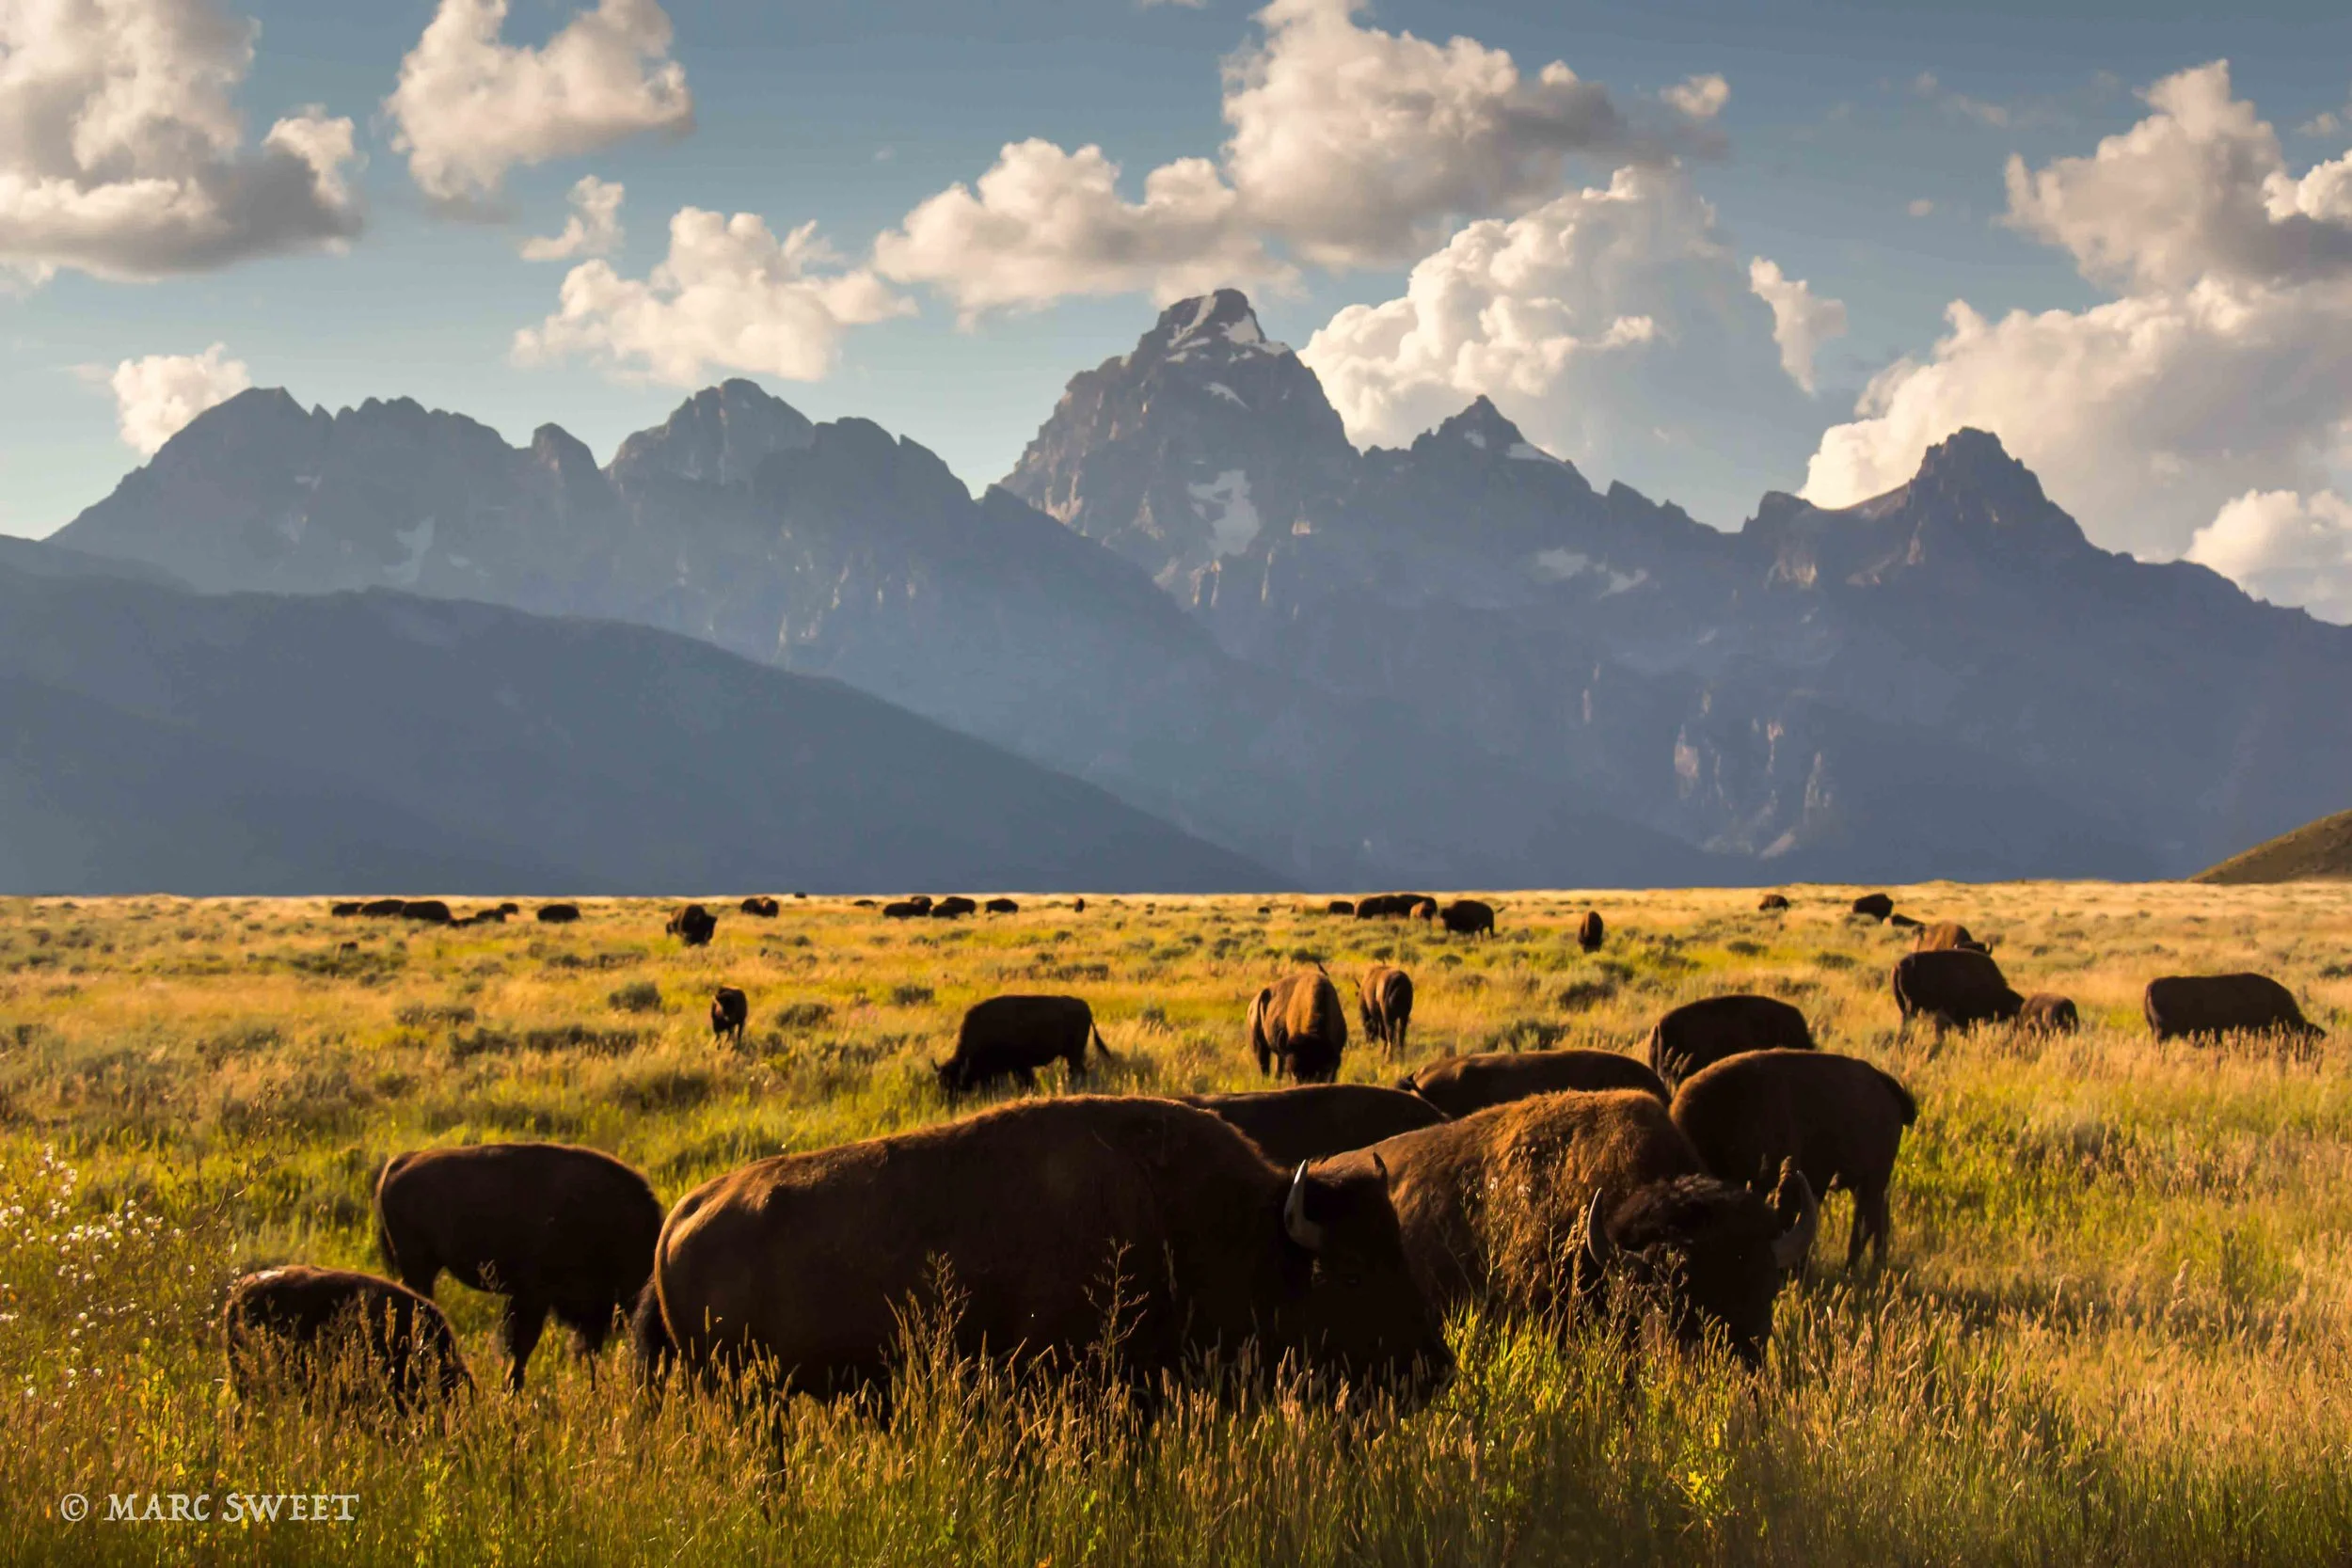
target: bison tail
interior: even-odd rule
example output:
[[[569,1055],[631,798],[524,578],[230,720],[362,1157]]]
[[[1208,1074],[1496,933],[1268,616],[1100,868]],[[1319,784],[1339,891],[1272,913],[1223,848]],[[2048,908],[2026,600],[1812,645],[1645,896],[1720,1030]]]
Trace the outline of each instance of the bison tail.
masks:
[[[1902,1123],[1907,1127],[1915,1123],[1918,1113],[1918,1106],[1915,1099],[1903,1084],[1882,1070],[1879,1075],[1895,1099],[1900,1111]]]
[[[1117,1056],[1111,1052],[1100,1032],[1099,1027],[1090,1023],[1089,1032],[1092,1047],[1101,1058],[1106,1062],[1118,1060]]]
[[[655,1280],[649,1277],[640,1291],[631,1315],[631,1339],[637,1357],[641,1386],[649,1391],[657,1387],[670,1367],[676,1351],[667,1327]]]

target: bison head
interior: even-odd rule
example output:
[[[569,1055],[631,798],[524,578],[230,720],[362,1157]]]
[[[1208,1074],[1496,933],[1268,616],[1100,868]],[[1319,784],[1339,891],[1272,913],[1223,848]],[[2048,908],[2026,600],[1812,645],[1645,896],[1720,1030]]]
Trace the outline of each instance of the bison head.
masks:
[[[1802,1174],[1784,1172],[1781,1207],[1794,1212],[1788,1219],[1756,1193],[1707,1177],[1688,1176],[1648,1184],[1625,1200],[1604,1223],[1599,1194],[1587,1212],[1587,1254],[1594,1281],[1611,1277],[1661,1296],[1675,1334],[1685,1342],[1695,1342],[1719,1326],[1734,1354],[1750,1366],[1759,1365],[1770,1338],[1773,1302],[1787,1276],[1801,1267],[1818,1229],[1819,1203]]]
[[[1302,1162],[1295,1172],[1280,1213],[1289,1287],[1276,1320],[1275,1337],[1282,1350],[1296,1349],[1309,1364],[1341,1370],[1352,1383],[1375,1383],[1392,1389],[1406,1402],[1419,1403],[1443,1387],[1454,1370],[1438,1318],[1412,1276],[1389,1191],[1387,1168],[1376,1155],[1364,1167],[1317,1172]]]

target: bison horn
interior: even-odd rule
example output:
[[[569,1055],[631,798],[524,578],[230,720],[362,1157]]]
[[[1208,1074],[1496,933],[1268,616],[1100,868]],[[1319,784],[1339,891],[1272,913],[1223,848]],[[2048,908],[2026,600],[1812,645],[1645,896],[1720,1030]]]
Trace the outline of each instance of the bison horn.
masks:
[[[1325,1242],[1325,1227],[1308,1217],[1305,1211],[1305,1183],[1309,1163],[1302,1161],[1296,1168],[1284,1206],[1283,1221],[1285,1231],[1295,1243],[1311,1252],[1320,1251]]]
[[[1773,1243],[1774,1263],[1785,1273],[1793,1273],[1803,1268],[1812,1249],[1820,1223],[1820,1203],[1809,1182],[1801,1171],[1788,1168],[1784,1171],[1783,1190],[1793,1195],[1798,1204],[1798,1215],[1788,1227]]]
[[[1604,1220],[1604,1196],[1597,1190],[1590,1200],[1585,1214],[1585,1248],[1587,1257],[1597,1268],[1607,1268],[1616,1250],[1614,1241],[1609,1236]]]

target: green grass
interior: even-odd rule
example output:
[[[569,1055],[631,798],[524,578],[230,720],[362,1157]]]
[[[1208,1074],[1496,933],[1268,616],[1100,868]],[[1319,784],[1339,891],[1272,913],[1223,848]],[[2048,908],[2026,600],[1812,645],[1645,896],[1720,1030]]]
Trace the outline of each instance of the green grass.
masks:
[[[1901,935],[1838,913],[1852,890],[1794,890],[1797,911],[1763,916],[1748,893],[1594,895],[1613,934],[1589,958],[1573,946],[1581,895],[1501,895],[1502,936],[1481,943],[1241,899],[1025,899],[1019,917],[901,925],[837,902],[789,903],[777,922],[725,915],[710,949],[676,948],[653,904],[590,904],[580,926],[428,929],[327,918],[318,904],[154,900],[0,902],[0,1554],[8,1561],[1126,1563],[2336,1563],[2352,1551],[2352,887],[1933,886],[1901,892],[1901,907],[1992,936],[2014,984],[2075,995],[2089,1027],[2074,1040],[1898,1037],[1883,982]],[[1551,1338],[1467,1318],[1453,1325],[1462,1375],[1438,1404],[1411,1415],[1344,1418],[1295,1393],[1184,1402],[1145,1422],[1107,1387],[1012,1381],[915,1346],[893,1421],[803,1401],[751,1408],[684,1393],[647,1408],[611,1353],[598,1376],[551,1340],[520,1398],[491,1389],[442,1418],[342,1418],[228,1404],[215,1322],[226,1283],[243,1269],[289,1259],[370,1267],[367,1183],[384,1157],[421,1144],[547,1136],[606,1147],[648,1172],[666,1199],[741,1162],[946,1117],[929,1071],[968,1003],[1004,990],[1071,990],[1092,1000],[1118,1061],[1093,1086],[1159,1094],[1251,1085],[1241,1022],[1250,994],[1307,952],[1343,979],[1376,956],[1415,974],[1414,1058],[1513,1043],[1630,1047],[1665,1006],[1726,989],[1766,990],[1803,1006],[1829,1047],[1874,1059],[1908,1082],[1923,1105],[1897,1174],[1895,1265],[1876,1278],[1840,1269],[1846,1201],[1832,1199],[1811,1281],[1784,1294],[1766,1370],[1659,1351],[1632,1363],[1609,1337]],[[2226,967],[2275,972],[2334,1033],[2315,1057],[2151,1044],[2135,1006],[2150,974]],[[355,1493],[349,1524],[104,1524],[110,1493]],[[441,1293],[478,1375],[496,1385],[492,1300],[445,1282]],[[722,982],[752,996],[743,1047],[714,1046],[704,1006]],[[1355,1044],[1343,1077],[1383,1083],[1404,1070]],[[61,1523],[59,1497],[94,1497],[99,1520]]]

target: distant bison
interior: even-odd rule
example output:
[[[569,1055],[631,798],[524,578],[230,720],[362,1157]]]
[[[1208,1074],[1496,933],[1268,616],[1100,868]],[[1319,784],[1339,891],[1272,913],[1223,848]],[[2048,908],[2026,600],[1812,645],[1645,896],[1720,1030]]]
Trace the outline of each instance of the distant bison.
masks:
[[[549,1311],[574,1331],[588,1356],[601,1351],[617,1315],[633,1304],[646,1280],[664,1210],[643,1175],[596,1149],[551,1144],[509,1143],[425,1149],[398,1155],[386,1165],[373,1196],[379,1243],[387,1263],[408,1288],[429,1298],[443,1269],[463,1285],[506,1297],[501,1332],[510,1360],[509,1386],[518,1388]]]
[[[1588,954],[1598,950],[1603,944],[1605,937],[1604,921],[1597,911],[1588,910],[1579,922],[1576,934],[1580,949]]]
[[[1778,893],[1767,893],[1758,900],[1758,911],[1768,912],[1784,911],[1790,908],[1790,901],[1786,895]]]
[[[581,911],[576,903],[552,903],[543,905],[537,910],[535,917],[538,922],[552,924],[562,924],[577,922],[581,918]]]
[[[1753,1365],[1769,1341],[1773,1298],[1808,1250],[1818,1223],[1818,1205],[1801,1177],[1792,1177],[1781,1213],[1746,1188],[1714,1179],[1657,1097],[1637,1091],[1537,1095],[1395,1137],[1330,1161],[1321,1169],[1361,1177],[1384,1164],[1414,1279],[1440,1313],[1470,1302],[1492,1311],[1547,1317],[1581,1301],[1611,1276],[1665,1292],[1673,1328],[1688,1343],[1719,1324],[1734,1353]]]
[[[742,899],[739,908],[741,913],[762,918],[774,918],[780,915],[781,905],[779,900],[771,895],[754,895]]]
[[[330,915],[337,917],[346,917],[357,916],[362,913],[363,905],[358,901],[340,901],[332,904],[330,908]]]
[[[497,906],[499,912],[509,917],[520,914],[520,905],[512,901],[503,901]]]
[[[1358,918],[1399,918],[1408,916],[1415,906],[1426,900],[1426,895],[1415,893],[1391,893],[1366,896],[1356,903],[1354,912]]]
[[[1964,948],[1906,954],[1894,967],[1889,979],[1904,1026],[1923,1017],[1942,1027],[1969,1029],[1985,1022],[2009,1022],[2017,1019],[2025,999],[2008,985],[1997,964],[1987,954]]]
[[[1785,1001],[1761,995],[1735,994],[1702,999],[1670,1010],[1654,1024],[1648,1042],[1649,1064],[1669,1090],[1713,1064],[1739,1053],[1773,1049],[1810,1050],[1815,1043],[1803,1012]]]
[[[1922,927],[1923,923],[1906,914],[1896,912],[1886,917],[1885,923],[1891,927],[1899,929],[1918,929]]]
[[[963,895],[949,895],[934,903],[929,911],[931,918],[952,919],[969,916],[977,912],[978,906],[974,899]]]
[[[927,915],[929,907],[927,903],[919,904],[912,900],[901,900],[883,904],[881,912],[884,919],[906,919],[922,918]]]
[[[1325,908],[1325,912],[1331,915],[1354,915],[1356,907],[1352,900],[1335,898],[1327,901]]]
[[[932,908],[933,900],[929,895],[917,894],[909,896],[904,902],[913,905],[919,911],[927,913]]]
[[[230,1387],[242,1401],[259,1392],[270,1370],[300,1374],[310,1395],[347,1399],[374,1394],[402,1408],[420,1394],[447,1398],[473,1386],[449,1324],[434,1303],[392,1281],[352,1271],[289,1265],[248,1274],[232,1284],[223,1312]],[[340,1381],[354,1374],[363,1381],[358,1387]]]
[[[453,917],[450,907],[445,901],[437,899],[424,899],[405,901],[399,912],[403,918],[428,924],[449,925],[453,923]]]
[[[1122,1369],[1148,1387],[1168,1377],[1215,1377],[1239,1356],[1267,1371],[1284,1364],[1409,1396],[1440,1384],[1452,1369],[1439,1321],[1413,1282],[1380,1170],[1279,1169],[1226,1120],[1170,1100],[1072,1097],[1006,1106],[977,1117],[845,1146],[765,1159],[706,1184],[676,1204],[662,1230],[638,1342],[656,1355],[670,1344],[689,1370],[765,1365],[784,1386],[832,1398],[884,1382],[910,1313],[936,1307],[941,1283],[958,1293],[949,1327],[957,1353],[1071,1366],[1103,1343],[1115,1321]]]
[[[1288,1075],[1302,1083],[1328,1083],[1336,1077],[1346,1042],[1346,1023],[1338,994],[1328,976],[1319,970],[1295,973],[1263,989],[1252,1002],[1248,1018],[1249,1044],[1263,1074]]]
[[[987,912],[993,914],[1010,914],[1019,912],[1019,904],[1009,897],[997,896],[988,899],[983,907]]]
[[[1414,904],[1408,912],[1408,917],[1427,923],[1435,923],[1438,915],[1438,905],[1434,898],[1423,897]]]
[[[723,1041],[729,1040],[740,1044],[748,1020],[748,1001],[745,993],[738,988],[723,987],[716,990],[709,1010],[710,1026],[715,1038]]]
[[[2046,992],[2038,992],[2026,996],[2017,1017],[2017,1028],[2029,1033],[2070,1034],[2077,1032],[2080,1025],[2075,1003],[2064,996]]]
[[[1183,1101],[1209,1111],[1235,1126],[1277,1164],[1287,1167],[1304,1160],[1316,1160],[1371,1145],[1400,1132],[1432,1125],[1446,1119],[1444,1113],[1416,1096],[1373,1085],[1325,1084],[1259,1092],[1184,1096]]]
[[[1495,929],[1495,911],[1484,901],[1464,898],[1452,901],[1441,908],[1438,917],[1448,933],[1465,935],[1491,935]]]
[[[1977,941],[1965,926],[1957,922],[1947,921],[1920,927],[1914,939],[1914,952],[1952,950],[1988,952],[1987,945]]]
[[[2149,982],[2143,997],[2144,1013],[2156,1038],[2215,1038],[2231,1033],[2273,1034],[2298,1038],[2317,1038],[2325,1032],[2306,1020],[2291,992],[2278,981],[2252,972],[2227,974],[2163,977]]]
[[[702,905],[695,903],[685,906],[673,913],[665,925],[665,933],[678,937],[683,946],[706,946],[711,940],[717,927],[717,917]]]
[[[1424,1066],[1399,1082],[1398,1087],[1425,1101],[1452,1117],[1459,1118],[1495,1105],[1543,1094],[1571,1091],[1639,1090],[1665,1103],[1670,1092],[1654,1072],[1634,1058],[1613,1051],[1569,1049],[1521,1053],[1491,1053],[1456,1056]]]
[[[1111,1059],[1086,1001],[1073,996],[1010,994],[990,998],[974,1005],[962,1017],[954,1052],[946,1061],[933,1064],[939,1085],[949,1096],[973,1091],[1008,1076],[1028,1090],[1036,1087],[1035,1069],[1057,1059],[1063,1061],[1073,1081],[1086,1077],[1086,1053],[1089,1042],[1105,1060]]]
[[[1894,912],[1894,902],[1891,895],[1882,892],[1869,894],[1856,897],[1851,905],[1851,912],[1885,922]]]
[[[1404,971],[1384,964],[1371,966],[1357,981],[1359,1019],[1367,1040],[1383,1044],[1391,1058],[1404,1053],[1414,1001],[1413,982]]]
[[[399,917],[405,908],[405,901],[399,898],[380,898],[364,902],[358,912],[363,916],[374,918]]]
[[[1074,913],[1083,913],[1087,908],[1086,899],[1082,896],[1073,897],[1072,908]]]
[[[1857,1265],[1867,1240],[1877,1266],[1884,1265],[1890,1232],[1887,1193],[1903,1130],[1916,1121],[1917,1104],[1901,1084],[1871,1064],[1842,1055],[1808,1050],[1752,1052],[1724,1060],[1688,1079],[1675,1094],[1671,1116],[1717,1178],[1752,1184],[1769,1180],[1790,1160],[1819,1196],[1839,1186],[1854,1194],[1847,1265]]]

